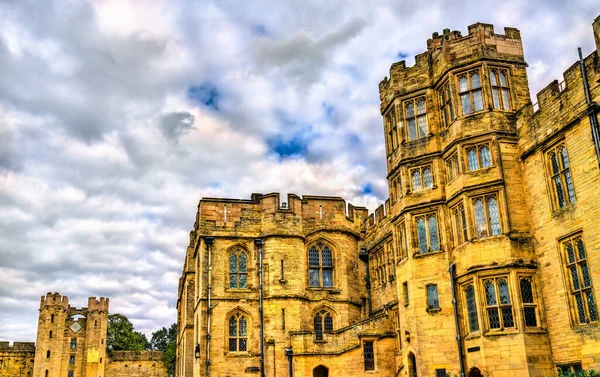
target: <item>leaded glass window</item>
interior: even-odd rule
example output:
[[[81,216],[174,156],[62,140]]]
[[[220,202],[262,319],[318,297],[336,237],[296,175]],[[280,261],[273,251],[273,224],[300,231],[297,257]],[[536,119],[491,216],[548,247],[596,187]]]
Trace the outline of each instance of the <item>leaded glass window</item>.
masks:
[[[375,370],[374,349],[373,341],[366,341],[363,343],[364,363],[364,370],[366,371]]]
[[[233,315],[229,318],[228,325],[229,332],[228,336],[229,348],[228,346],[229,352],[247,352],[247,342],[248,338],[247,331],[247,319],[242,313],[238,313]]]
[[[313,318],[313,323],[315,336],[315,340],[323,340],[323,333],[328,333],[333,331],[333,318],[329,312],[323,309],[317,312]]]
[[[562,242],[562,245],[565,257],[566,272],[568,277],[571,300],[575,308],[576,316],[580,325],[598,321],[598,314],[593,291],[592,280],[589,269],[586,251],[581,235],[578,235]]]
[[[439,301],[437,285],[428,285],[427,288],[427,299],[428,309],[439,309]]]
[[[419,252],[421,254],[432,251],[436,251],[440,249],[439,235],[437,221],[435,214],[430,214],[426,215],[416,216],[417,233],[417,237]]]
[[[479,70],[473,70],[458,76],[459,86],[459,93],[463,115],[465,115],[480,111],[484,109],[483,103],[481,83],[479,72]]]
[[[550,173],[551,180],[550,184],[552,191],[553,205],[555,210],[565,207],[566,205],[574,203],[576,200],[572,179],[570,171],[569,160],[566,148],[563,143],[547,152],[548,165],[548,169]]]
[[[247,258],[246,253],[239,249],[238,249],[230,253],[229,258],[229,288],[238,289],[243,289],[247,287]]]
[[[508,71],[505,69],[496,68],[492,68],[490,71],[490,78],[492,89],[493,104],[495,109],[499,109],[510,110],[510,100],[508,78]]]
[[[465,294],[467,313],[469,328],[469,332],[474,332],[479,331],[479,325],[478,320],[477,307],[475,295],[475,291],[473,285],[470,284],[465,287]]]
[[[458,161],[458,156],[455,152],[452,156],[447,159],[446,160],[446,172],[447,170],[448,181],[452,181],[452,180],[460,175],[460,169]]]
[[[311,247],[308,252],[309,276],[309,285],[312,287],[333,287],[333,269],[334,267],[332,251],[325,245],[319,242]]]
[[[520,279],[520,290],[523,307],[525,322],[526,327],[538,327],[537,316],[536,312],[537,310],[537,306],[535,302],[532,282],[530,278],[522,277]]]
[[[411,170],[412,186],[413,190],[419,190],[425,188],[429,188],[433,187],[433,182],[434,180],[431,167],[430,165],[425,165]]]
[[[392,107],[386,116],[386,125],[388,144],[387,142],[388,148],[388,154],[392,153],[398,146],[397,123],[396,112],[395,107]]]
[[[426,116],[426,108],[425,97],[420,97],[404,102],[405,114],[405,119],[408,130],[408,139],[413,140],[425,137],[428,133],[428,130]]]
[[[492,162],[489,145],[487,143],[485,144],[477,145],[466,149],[468,162],[469,171],[472,171],[492,166]]]
[[[406,228],[405,223],[398,224],[397,231],[399,255],[400,260],[402,260],[408,257],[408,240],[406,234]]]
[[[507,328],[514,327],[514,319],[512,310],[512,306],[507,278],[503,277],[501,278],[491,279],[484,281],[486,309],[490,329]]]
[[[476,233],[478,238],[484,238],[492,236],[497,236],[502,234],[500,215],[496,195],[488,195],[486,196],[473,198],[473,208],[474,212]]]
[[[440,111],[442,115],[443,119],[443,123],[445,127],[449,126],[455,118],[450,86],[447,81],[438,91],[440,98]]]
[[[456,246],[458,246],[468,241],[467,226],[464,206],[461,202],[460,204],[456,205],[452,210],[454,221],[455,228]]]

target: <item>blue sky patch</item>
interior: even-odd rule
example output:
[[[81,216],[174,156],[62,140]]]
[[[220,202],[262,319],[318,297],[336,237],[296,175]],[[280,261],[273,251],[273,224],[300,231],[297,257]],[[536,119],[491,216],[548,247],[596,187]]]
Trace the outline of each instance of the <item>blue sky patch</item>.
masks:
[[[188,98],[195,102],[203,105],[218,111],[219,109],[219,101],[221,97],[221,93],[215,85],[209,82],[202,84],[198,86],[192,86],[188,88],[187,92]]]
[[[270,150],[276,153],[283,158],[293,156],[301,156],[306,155],[308,143],[300,134],[296,134],[289,140],[284,140],[282,136],[278,135],[274,137],[267,140],[267,144]]]
[[[256,24],[258,25],[254,25],[252,28],[253,33],[257,36],[267,36],[268,34],[265,25],[261,24]]]
[[[400,59],[404,59],[408,57],[409,55],[408,53],[403,51],[399,51],[397,54],[397,57]]]
[[[365,195],[369,195],[373,194],[373,191],[370,183],[367,183],[367,184],[363,186],[362,193]]]

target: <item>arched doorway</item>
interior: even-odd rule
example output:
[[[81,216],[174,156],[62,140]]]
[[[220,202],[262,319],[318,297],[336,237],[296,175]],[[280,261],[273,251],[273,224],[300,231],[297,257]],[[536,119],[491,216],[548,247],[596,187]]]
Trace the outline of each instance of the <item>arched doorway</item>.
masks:
[[[320,365],[313,369],[313,377],[329,377],[328,368],[322,365]]]
[[[417,372],[417,368],[416,359],[415,355],[411,352],[408,355],[408,369],[409,377],[418,377]]]
[[[480,370],[476,367],[472,367],[469,371],[468,373],[468,377],[483,377]]]

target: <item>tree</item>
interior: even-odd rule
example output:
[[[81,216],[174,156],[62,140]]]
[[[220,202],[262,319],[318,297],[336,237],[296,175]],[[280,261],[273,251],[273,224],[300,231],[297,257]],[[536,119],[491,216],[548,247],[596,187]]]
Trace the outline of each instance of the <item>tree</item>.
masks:
[[[154,332],[152,335],[150,343],[153,350],[158,350],[163,352],[163,359],[169,375],[174,375],[175,373],[176,354],[177,332],[177,326],[174,322],[169,329],[164,327]]]
[[[133,325],[125,315],[121,314],[110,314],[108,318],[107,343],[107,347],[109,351],[127,350],[132,351],[141,351],[150,348],[150,344],[147,339],[145,334],[135,331]]]

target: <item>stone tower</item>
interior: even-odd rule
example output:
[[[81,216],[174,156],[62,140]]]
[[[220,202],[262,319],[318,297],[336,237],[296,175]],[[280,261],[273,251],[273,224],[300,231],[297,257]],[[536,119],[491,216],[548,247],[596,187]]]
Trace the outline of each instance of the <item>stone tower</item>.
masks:
[[[102,297],[98,300],[94,297],[88,298],[88,308],[79,308],[71,307],[67,297],[56,293],[50,293],[41,297],[34,369],[33,377],[103,377],[106,358],[106,338],[108,319],[108,310],[109,300]]]

